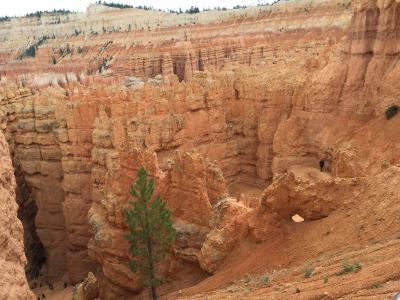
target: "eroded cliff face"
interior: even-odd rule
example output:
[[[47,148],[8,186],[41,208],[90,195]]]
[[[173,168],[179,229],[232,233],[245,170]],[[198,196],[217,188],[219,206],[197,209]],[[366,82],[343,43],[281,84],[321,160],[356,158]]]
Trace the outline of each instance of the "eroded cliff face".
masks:
[[[395,153],[398,149],[398,141],[389,131],[393,123],[382,122],[384,110],[391,104],[399,104],[398,90],[393,86],[399,75],[397,68],[398,41],[393,32],[397,30],[395,11],[397,10],[398,2],[368,2],[358,1],[353,3],[354,13],[348,37],[343,46],[342,62],[329,62],[321,71],[315,73],[293,102],[293,111],[291,117],[280,125],[275,138],[274,149],[275,155],[273,165],[274,172],[280,172],[288,165],[311,158],[326,157],[331,164],[332,172],[338,177],[355,177],[380,172],[385,160],[393,164],[398,163],[398,157]],[[345,128],[342,122],[346,122]]]
[[[0,29],[4,42],[0,58],[9,63],[1,65],[0,124],[6,135],[20,177],[30,189],[24,197],[37,205],[35,230],[46,255],[45,275],[50,282],[66,276],[73,283],[81,281],[90,270],[97,274],[102,299],[119,299],[133,296],[143,291],[138,276],[130,271],[127,264],[129,256],[122,213],[129,200],[128,189],[140,167],[145,166],[156,179],[157,189],[172,212],[177,239],[166,262],[159,265],[159,271],[170,277],[174,283],[165,286],[165,292],[190,286],[212,274],[224,271],[238,254],[245,262],[241,246],[270,242],[282,251],[286,235],[292,230],[288,222],[293,214],[300,213],[312,229],[312,221],[329,218],[352,197],[361,202],[358,192],[367,197],[382,177],[389,176],[394,183],[399,161],[398,118],[386,122],[382,113],[389,104],[398,103],[397,72],[398,43],[396,37],[398,4],[394,2],[354,2],[352,19],[349,3],[322,1],[311,4],[283,2],[271,7],[247,10],[223,16],[219,23],[208,13],[200,14],[191,26],[179,26],[168,16],[162,25],[145,29],[129,27],[129,19],[135,11],[121,11],[121,27],[127,26],[126,31],[91,33],[87,28],[81,34],[80,17],[76,15],[47,29],[55,35],[39,47],[35,57],[17,60],[14,48],[23,53],[23,38],[4,25]],[[88,13],[103,17],[111,24],[117,24],[115,11],[92,9]],[[40,36],[42,28],[28,18],[12,21],[27,27]],[[379,227],[378,231],[388,237],[398,227],[393,214],[386,215],[393,228]],[[327,174],[321,175],[315,168],[320,158],[325,158]],[[293,253],[303,246],[298,234],[293,234]],[[336,246],[333,240],[323,249],[330,252]],[[308,259],[315,251],[292,260]],[[273,256],[284,265],[291,261]],[[380,198],[373,194],[368,205]],[[93,19],[93,32],[100,25]],[[368,242],[366,237],[360,241],[360,246]],[[271,267],[275,262],[269,260],[265,264]],[[309,249],[321,247],[315,242]],[[67,36],[75,28],[78,33]],[[339,202],[337,195],[345,195]]]
[[[9,149],[3,133],[0,131],[0,224],[2,229],[0,235],[1,244],[0,261],[1,272],[0,277],[0,299],[35,299],[29,288],[24,270],[26,263],[26,258],[24,253],[23,234],[23,229],[20,221],[17,217],[18,206],[16,200],[16,195],[15,191],[16,185]]]

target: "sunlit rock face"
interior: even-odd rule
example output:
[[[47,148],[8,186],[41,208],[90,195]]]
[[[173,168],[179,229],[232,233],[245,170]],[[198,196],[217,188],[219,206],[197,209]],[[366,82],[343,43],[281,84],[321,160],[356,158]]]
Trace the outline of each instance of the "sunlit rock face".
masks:
[[[27,262],[24,252],[23,237],[23,230],[21,222],[17,217],[18,206],[16,200],[16,196],[15,192],[16,184],[8,145],[2,132],[0,130],[0,224],[2,229],[0,235],[1,244],[2,249],[0,253],[0,266],[2,271],[0,273],[0,284],[1,288],[0,295],[0,299],[35,299],[30,290],[26,279],[24,270]]]

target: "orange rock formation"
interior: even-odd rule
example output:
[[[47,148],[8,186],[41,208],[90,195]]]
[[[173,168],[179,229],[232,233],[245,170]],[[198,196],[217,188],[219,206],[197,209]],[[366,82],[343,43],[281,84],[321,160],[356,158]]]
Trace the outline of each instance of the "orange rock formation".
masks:
[[[267,6],[224,12],[206,12],[191,16],[144,11],[107,9],[101,6],[91,6],[86,14],[45,15],[40,18],[19,18],[0,24],[0,125],[7,138],[21,192],[20,207],[25,205],[24,227],[36,230],[25,230],[25,244],[30,268],[34,270],[42,256],[46,256],[45,277],[50,282],[67,277],[71,283],[81,282],[90,271],[98,277],[101,299],[127,299],[143,291],[137,275],[131,272],[127,264],[129,256],[122,213],[129,200],[128,188],[142,164],[156,178],[158,191],[172,211],[177,239],[166,261],[157,267],[173,280],[160,289],[168,298],[185,297],[218,288],[248,273],[276,269],[288,270],[324,253],[343,255],[350,249],[357,251],[373,242],[389,243],[399,229],[397,190],[399,160],[398,117],[386,121],[383,114],[388,105],[399,103],[397,56],[399,52],[397,2],[353,1],[352,10],[348,1],[288,2]],[[45,36],[34,57],[17,59],[28,46]],[[267,289],[258,291],[258,295],[280,299],[277,293]],[[306,221],[301,224],[291,223],[291,216],[299,213]],[[317,168],[320,157],[326,160],[326,170],[322,174]],[[390,277],[388,269],[381,277],[398,283],[399,277]],[[216,299],[225,297],[225,291],[220,291]],[[280,282],[288,281],[287,277],[278,275]],[[387,260],[394,259],[388,249]],[[188,287],[182,294],[173,292]],[[302,297],[319,295],[319,291]],[[336,295],[346,295],[340,289]]]
[[[22,223],[17,218],[17,213],[18,209],[15,192],[16,184],[8,147],[4,136],[0,131],[0,205],[0,224],[2,229],[0,235],[1,244],[0,261],[0,284],[1,288],[0,293],[0,299],[34,299],[33,295],[29,288],[25,275],[24,270],[26,263],[26,258],[24,252]]]

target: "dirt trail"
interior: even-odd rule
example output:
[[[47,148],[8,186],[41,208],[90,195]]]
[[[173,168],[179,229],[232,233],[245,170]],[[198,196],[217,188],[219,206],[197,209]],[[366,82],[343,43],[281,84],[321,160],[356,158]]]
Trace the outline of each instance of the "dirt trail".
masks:
[[[239,199],[241,195],[243,195],[249,197],[257,197],[261,196],[263,189],[262,187],[241,182],[235,182],[229,186],[229,191],[230,195],[234,197]]]
[[[295,173],[296,177],[303,178],[310,181],[315,181],[328,180],[332,178],[332,175],[326,171],[321,172],[319,169],[311,167],[303,166],[293,166],[287,171],[291,171]]]
[[[39,299],[38,296],[42,297],[43,293],[46,297],[45,300],[71,300],[72,298],[73,291],[73,287],[70,286],[66,288],[64,288],[64,283],[60,281],[53,284],[54,289],[52,290],[49,289],[48,285],[45,285],[41,287],[38,287],[32,290],[33,291],[37,299]]]

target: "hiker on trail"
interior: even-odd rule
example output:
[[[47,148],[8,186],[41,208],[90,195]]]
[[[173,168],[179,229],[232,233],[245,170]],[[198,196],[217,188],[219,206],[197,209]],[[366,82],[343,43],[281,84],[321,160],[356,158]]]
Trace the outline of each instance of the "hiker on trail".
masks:
[[[323,159],[321,159],[319,163],[320,169],[322,173],[325,163]]]

